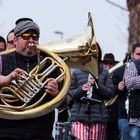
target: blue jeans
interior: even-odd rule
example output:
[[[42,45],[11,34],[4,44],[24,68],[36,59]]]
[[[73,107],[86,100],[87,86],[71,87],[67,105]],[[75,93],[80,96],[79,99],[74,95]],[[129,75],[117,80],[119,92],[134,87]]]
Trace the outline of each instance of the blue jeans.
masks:
[[[130,135],[129,137],[130,129],[128,122],[128,119],[124,119],[126,118],[122,119],[119,119],[118,122],[118,127],[121,139],[119,140],[130,140]]]
[[[130,129],[130,140],[140,140],[140,127],[136,126],[131,126]]]

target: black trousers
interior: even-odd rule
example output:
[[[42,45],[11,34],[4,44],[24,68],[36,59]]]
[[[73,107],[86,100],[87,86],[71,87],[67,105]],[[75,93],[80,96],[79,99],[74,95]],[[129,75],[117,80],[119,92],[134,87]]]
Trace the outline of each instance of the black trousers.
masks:
[[[105,140],[120,140],[120,138],[118,128],[118,122],[116,121],[112,122],[110,122],[107,124],[106,135]]]

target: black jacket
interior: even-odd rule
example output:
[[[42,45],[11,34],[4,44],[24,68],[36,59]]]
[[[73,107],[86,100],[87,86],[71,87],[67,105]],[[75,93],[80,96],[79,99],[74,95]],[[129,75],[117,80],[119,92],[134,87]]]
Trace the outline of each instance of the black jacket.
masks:
[[[54,119],[54,111],[52,111],[52,112],[46,115],[32,119],[18,120],[12,120],[0,119],[0,133],[3,134],[16,134],[16,133],[21,135],[25,133],[25,132],[37,134],[38,132],[46,135],[47,137],[48,135],[48,139],[51,138],[52,131],[53,127]],[[37,56],[29,57],[22,56],[21,54],[15,52],[10,54],[2,55],[2,75],[6,75],[8,74],[16,68],[20,68],[24,70],[29,72],[30,70],[36,66],[37,62]]]
[[[120,91],[118,88],[119,81],[120,82],[123,80],[125,68],[125,65],[124,65],[120,67],[113,72],[112,77],[113,83],[115,87],[116,93],[117,96],[118,94],[118,98],[115,104],[117,105],[116,110],[113,111],[116,111],[112,113],[117,114],[118,114],[118,118],[127,118],[127,115],[125,107],[125,102],[127,95],[128,97],[128,92],[126,88],[126,86],[123,91]]]
[[[99,71],[99,79],[98,81],[99,89],[95,89],[95,86],[93,89],[93,99],[96,99],[101,101],[101,103],[95,102],[91,103],[89,107],[89,112],[91,113],[85,113],[85,110],[87,106],[87,104],[86,102],[81,100],[81,97],[86,96],[86,91],[85,93],[82,89],[83,84],[87,83],[89,73],[86,72],[81,70],[77,70],[73,72],[72,76],[72,80],[71,87],[69,93],[72,98],[73,104],[71,110],[71,115],[72,121],[78,121],[85,122],[90,124],[94,122],[107,122],[109,117],[108,115],[108,111],[103,101],[112,97],[114,93],[114,87],[111,79],[110,78],[109,73],[101,67]]]

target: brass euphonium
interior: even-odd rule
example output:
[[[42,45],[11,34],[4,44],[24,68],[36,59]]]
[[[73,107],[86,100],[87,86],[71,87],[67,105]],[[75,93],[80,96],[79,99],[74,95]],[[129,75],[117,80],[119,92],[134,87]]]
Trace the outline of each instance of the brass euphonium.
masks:
[[[110,106],[114,104],[117,100],[118,99],[118,95],[114,95],[111,99],[107,100],[104,101],[106,106]],[[120,62],[116,64],[116,65],[109,69],[109,71],[110,77],[114,71],[118,68],[124,65],[123,62]]]
[[[39,58],[38,65],[32,70],[28,73],[22,75],[21,80],[13,81],[10,85],[1,87],[0,90],[0,118],[10,119],[17,120],[23,119],[34,118],[49,113],[61,104],[64,98],[68,91],[70,84],[70,73],[67,64],[71,67],[79,67],[88,71],[92,74],[98,79],[98,71],[97,56],[96,43],[92,20],[90,13],[89,15],[88,28],[87,32],[80,36],[72,38],[58,42],[49,43],[48,45],[44,46],[38,46],[37,49],[40,55],[37,57]],[[47,92],[42,92],[44,85],[52,78],[56,80],[58,84],[59,88],[59,92],[57,96],[50,100],[46,100],[47,96]],[[90,60],[84,65],[80,64],[78,61],[80,57],[90,57]],[[10,50],[2,53],[3,54],[11,53],[16,50]],[[40,56],[44,55],[47,57],[40,61]],[[57,73],[57,75],[53,73]]]
[[[16,81],[11,81],[13,82],[9,85],[3,86],[0,88],[0,116],[1,118],[17,120],[23,119],[34,118],[40,116],[41,116],[50,112],[61,103],[68,90],[68,88],[70,85],[70,74],[69,69],[63,59],[62,59],[57,55],[44,48],[38,47],[38,49],[40,52],[40,56],[45,55],[45,58],[34,68],[28,73],[21,75],[21,79]],[[48,93],[43,90],[44,87],[47,82],[53,78],[57,82],[59,86],[62,84],[64,85],[59,88],[59,93],[56,97],[51,100],[48,101]],[[13,49],[11,53],[15,51]],[[6,53],[8,52],[4,52],[2,53]],[[56,73],[57,71],[57,74],[53,74]]]

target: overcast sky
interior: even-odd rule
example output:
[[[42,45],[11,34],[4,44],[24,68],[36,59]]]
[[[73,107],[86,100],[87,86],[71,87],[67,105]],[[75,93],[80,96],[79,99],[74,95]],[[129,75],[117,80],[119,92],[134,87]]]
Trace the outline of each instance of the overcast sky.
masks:
[[[104,55],[106,53],[113,52],[117,60],[123,60],[124,56],[127,51],[128,43],[128,30],[127,32],[128,24],[128,12],[112,5],[106,2],[106,0],[1,0],[0,11],[0,34],[6,38],[6,34],[15,26],[15,22],[18,18],[25,17],[30,17],[40,26],[41,32],[40,44],[43,45],[56,40],[59,40],[61,36],[53,32],[58,31],[64,32],[63,38],[70,38],[74,36],[78,35],[86,31],[86,29],[88,18],[88,12],[91,12],[95,28],[95,32],[97,40],[101,46]],[[126,8],[125,0],[115,0],[116,3]]]

